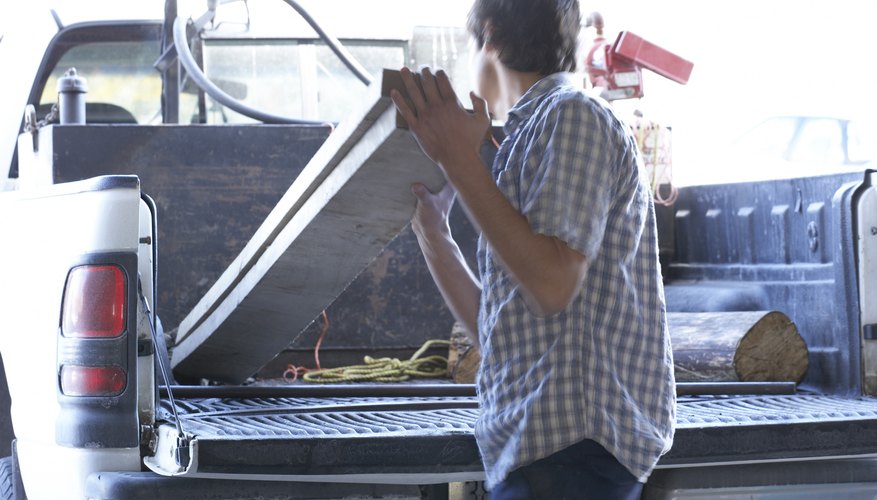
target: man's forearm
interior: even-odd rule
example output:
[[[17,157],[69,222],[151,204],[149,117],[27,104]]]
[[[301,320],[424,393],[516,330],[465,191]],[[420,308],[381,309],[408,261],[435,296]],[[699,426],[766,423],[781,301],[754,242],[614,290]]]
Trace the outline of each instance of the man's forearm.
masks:
[[[566,243],[556,238],[534,233],[526,218],[512,206],[501,192],[477,155],[461,158],[465,165],[456,165],[451,169],[444,168],[450,180],[456,189],[460,200],[473,222],[484,235],[503,265],[516,279],[521,286],[524,297],[542,314],[553,314],[563,309],[577,292],[587,268],[584,256],[568,247]]]
[[[444,230],[427,235],[417,234],[418,241],[430,272],[445,301],[456,320],[464,326],[475,344],[478,345],[477,317],[480,300],[480,286],[471,271],[456,243],[452,238],[449,230]]]

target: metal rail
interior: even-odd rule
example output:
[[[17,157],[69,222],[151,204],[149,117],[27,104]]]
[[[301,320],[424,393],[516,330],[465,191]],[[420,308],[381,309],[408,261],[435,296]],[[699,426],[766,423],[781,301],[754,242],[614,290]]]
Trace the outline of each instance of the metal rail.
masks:
[[[473,397],[477,395],[475,385],[469,384],[381,384],[281,385],[219,386],[171,386],[172,394],[178,398],[248,398],[317,397]],[[676,383],[677,396],[702,395],[790,395],[796,393],[796,385],[792,382],[706,382],[702,383]],[[162,397],[166,397],[167,391],[163,386],[161,390]]]

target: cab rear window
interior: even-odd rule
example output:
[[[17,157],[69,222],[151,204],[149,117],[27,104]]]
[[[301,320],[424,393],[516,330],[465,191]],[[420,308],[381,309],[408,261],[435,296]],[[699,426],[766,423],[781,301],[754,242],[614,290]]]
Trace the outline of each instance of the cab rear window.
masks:
[[[114,41],[87,43],[73,47],[62,56],[52,71],[43,89],[39,102],[38,117],[43,117],[57,100],[57,82],[69,68],[75,68],[79,76],[85,79],[87,84],[87,121],[109,123],[136,123],[145,124],[161,122],[161,76],[153,66],[159,53],[158,41]]]

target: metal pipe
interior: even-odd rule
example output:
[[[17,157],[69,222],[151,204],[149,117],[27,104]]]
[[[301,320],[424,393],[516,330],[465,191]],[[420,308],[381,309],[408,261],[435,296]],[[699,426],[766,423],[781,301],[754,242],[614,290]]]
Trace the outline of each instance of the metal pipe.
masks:
[[[675,384],[677,396],[707,395],[794,395],[796,392],[796,384],[793,382],[687,382]]]
[[[283,0],[290,6],[297,11],[302,18],[309,24],[320,37],[347,67],[366,85],[370,85],[373,79],[366,69],[358,63],[354,57],[345,49],[337,39],[326,33],[304,8],[300,6],[296,0]]]
[[[472,384],[399,384],[331,384],[309,385],[300,384],[288,385],[214,386],[172,386],[171,390],[176,398],[252,398],[307,397],[476,397],[476,387]],[[676,392],[678,396],[702,395],[792,395],[796,393],[796,384],[792,382],[710,382],[694,383],[676,383]],[[162,396],[166,396],[166,389],[161,387]]]
[[[470,384],[406,384],[331,384],[309,385],[302,384],[265,386],[171,386],[172,393],[177,399],[184,398],[194,399],[199,398],[225,398],[334,397],[474,397],[476,393],[475,386]],[[161,387],[162,397],[166,394],[165,388]]]

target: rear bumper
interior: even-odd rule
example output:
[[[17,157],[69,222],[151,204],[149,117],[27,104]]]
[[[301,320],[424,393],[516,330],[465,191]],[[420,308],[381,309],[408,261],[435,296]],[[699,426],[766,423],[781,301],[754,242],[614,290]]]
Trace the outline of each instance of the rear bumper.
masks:
[[[86,489],[87,498],[95,500],[154,500],[158,498],[172,500],[212,500],[230,498],[282,499],[287,500],[317,498],[420,498],[420,489],[413,485],[337,484],[291,482],[277,481],[249,481],[167,477],[150,472],[113,472],[92,474],[88,479]]]
[[[773,463],[726,465],[661,469],[655,471],[650,478],[643,495],[644,500],[739,498],[818,500],[829,498],[872,498],[877,487],[877,457],[870,458],[788,461]]]
[[[27,496],[31,500],[67,498],[86,498],[83,480],[92,473],[109,470],[116,471],[137,471],[141,469],[139,448],[128,448],[118,449],[102,448],[88,449],[72,448],[18,439],[16,445],[20,469]]]

